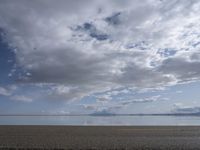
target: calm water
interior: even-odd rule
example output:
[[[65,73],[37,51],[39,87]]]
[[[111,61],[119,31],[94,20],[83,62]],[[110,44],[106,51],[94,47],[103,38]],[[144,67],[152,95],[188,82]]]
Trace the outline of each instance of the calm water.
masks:
[[[200,125],[200,117],[196,116],[0,116],[0,125]]]

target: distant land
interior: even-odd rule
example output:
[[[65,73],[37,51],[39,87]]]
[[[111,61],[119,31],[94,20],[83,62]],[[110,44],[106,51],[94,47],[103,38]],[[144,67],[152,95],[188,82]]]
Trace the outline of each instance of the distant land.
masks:
[[[127,114],[119,114],[111,113],[105,112],[107,113],[99,112],[93,112],[95,113],[87,114],[0,114],[0,116],[200,116],[200,112],[196,113],[157,113],[147,114],[143,113]]]

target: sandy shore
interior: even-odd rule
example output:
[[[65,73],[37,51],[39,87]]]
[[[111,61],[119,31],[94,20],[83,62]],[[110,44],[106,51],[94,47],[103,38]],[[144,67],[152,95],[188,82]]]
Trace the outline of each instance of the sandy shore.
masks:
[[[22,148],[55,149],[95,149],[111,149],[115,150],[119,149],[124,150],[129,149],[148,150],[153,149],[157,150],[162,149],[175,149],[173,150],[183,149],[187,150],[194,149],[200,149],[200,127],[183,127],[153,126],[149,127],[141,126],[140,127],[134,126],[132,127],[122,126],[115,127],[107,126],[46,126],[0,126],[0,149],[18,148]]]

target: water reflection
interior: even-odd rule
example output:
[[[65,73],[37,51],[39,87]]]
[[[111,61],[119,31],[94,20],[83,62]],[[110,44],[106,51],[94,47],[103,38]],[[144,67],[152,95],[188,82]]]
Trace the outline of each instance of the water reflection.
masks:
[[[200,125],[200,117],[196,116],[0,116],[0,125]]]

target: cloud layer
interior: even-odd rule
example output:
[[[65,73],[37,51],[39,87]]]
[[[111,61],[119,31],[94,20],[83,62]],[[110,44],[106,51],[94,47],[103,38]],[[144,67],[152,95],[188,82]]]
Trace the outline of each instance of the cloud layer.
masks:
[[[180,103],[176,104],[174,104],[174,110],[173,108],[172,112],[180,114],[199,114],[200,112],[200,107],[198,106],[186,106]]]
[[[92,94],[119,88],[125,88],[129,87],[142,89],[149,88],[156,88],[173,85],[180,83],[199,80],[200,76],[200,52],[199,54],[200,43],[199,18],[200,2],[196,0],[191,1],[185,0],[180,1],[174,0],[169,1],[165,0],[145,0],[142,2],[139,0],[129,0],[125,1],[115,0],[79,0],[75,1],[71,0],[60,0],[56,2],[53,0],[36,0],[32,1],[26,0],[19,0],[16,2],[12,0],[0,0],[0,29],[5,33],[4,38],[9,44],[15,52],[16,58],[16,65],[20,72],[16,75],[17,81],[23,83],[44,84],[49,86],[51,91],[50,97],[56,96],[67,100],[79,99]],[[2,89],[2,93],[7,94]]]

